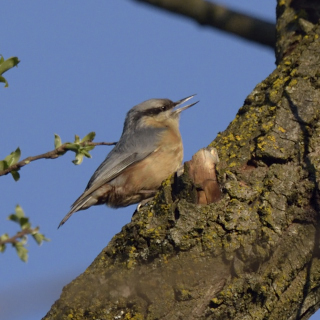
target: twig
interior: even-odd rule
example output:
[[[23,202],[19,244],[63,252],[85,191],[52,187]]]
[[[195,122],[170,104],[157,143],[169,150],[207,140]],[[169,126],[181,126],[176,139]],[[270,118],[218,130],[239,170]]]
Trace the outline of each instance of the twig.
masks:
[[[17,171],[17,170],[33,161],[41,159],[54,159],[58,157],[66,152],[72,150],[68,147],[72,144],[70,143],[65,143],[55,149],[46,153],[35,156],[32,156],[28,157],[21,161],[11,166],[4,170],[0,171],[0,176],[6,175],[12,171]],[[91,146],[110,145],[114,145],[117,143],[115,142],[110,142],[112,143],[104,142],[90,142],[86,141],[78,144],[81,146]]]
[[[0,240],[0,246],[2,245],[12,243],[10,244],[15,244],[19,242],[18,239],[20,239],[27,235],[31,234],[37,231],[38,231],[39,228],[37,227],[32,229],[28,228],[27,228],[19,232],[17,232],[17,234],[5,240]]]
[[[184,16],[191,18],[201,25],[207,25],[238,36],[251,41],[274,48],[276,40],[276,33],[275,24],[249,15],[238,12],[212,2],[201,0],[134,0],[139,2],[144,3]]]

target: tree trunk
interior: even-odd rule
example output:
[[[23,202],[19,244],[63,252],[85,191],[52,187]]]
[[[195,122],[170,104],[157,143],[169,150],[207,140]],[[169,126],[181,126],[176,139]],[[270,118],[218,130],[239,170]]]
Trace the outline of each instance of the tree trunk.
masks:
[[[319,23],[320,11],[320,1],[298,1],[280,0],[277,9],[277,69],[253,90],[226,131],[218,135],[211,145],[217,148],[220,160],[216,170],[222,193],[221,201],[207,205],[195,205],[197,188],[190,180],[187,166],[184,175],[166,180],[154,201],[143,207],[99,255],[85,272],[64,288],[61,296],[44,318],[48,320],[59,319],[228,319],[307,319],[318,309],[320,301],[319,218],[320,116],[320,27]]]

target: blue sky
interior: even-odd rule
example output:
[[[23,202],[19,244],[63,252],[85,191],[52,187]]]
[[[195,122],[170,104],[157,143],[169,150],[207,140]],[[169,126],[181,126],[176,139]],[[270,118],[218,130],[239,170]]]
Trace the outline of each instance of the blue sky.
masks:
[[[10,88],[0,88],[1,117],[0,133],[1,137],[0,160],[19,146],[22,152],[22,158],[42,153],[53,149],[54,133],[60,134],[63,142],[73,141],[75,133],[82,137],[91,131],[96,131],[96,141],[117,141],[121,133],[125,114],[132,106],[150,98],[166,98],[177,100],[196,93],[200,103],[185,112],[181,118],[181,129],[185,151],[184,159],[188,161],[197,150],[209,144],[219,132],[224,130],[232,120],[246,97],[258,83],[270,74],[274,68],[274,54],[270,49],[244,41],[233,36],[207,28],[202,27],[191,21],[132,1],[20,1],[12,0],[1,3],[0,21],[2,36],[0,53],[5,57],[18,56],[21,61],[18,67],[5,74]],[[39,225],[42,231],[51,241],[39,247],[29,238],[29,263],[21,263],[13,249],[8,247],[6,253],[1,255],[0,318],[18,320],[41,319],[60,295],[63,287],[86,269],[97,255],[131,218],[136,206],[115,210],[100,206],[77,213],[61,228],[56,230],[60,221],[68,211],[70,206],[83,191],[90,177],[112,147],[102,146],[92,151],[93,159],[85,159],[81,166],[72,165],[73,154],[68,154],[56,160],[42,160],[29,164],[20,171],[21,179],[15,183],[10,175],[0,178],[0,187],[2,199],[0,203],[1,221],[0,234],[7,232],[14,234],[17,230],[14,224],[6,220],[7,215],[13,212],[16,204],[20,204],[34,225]],[[223,3],[273,21],[275,17],[275,3],[270,1],[243,1],[230,0]]]

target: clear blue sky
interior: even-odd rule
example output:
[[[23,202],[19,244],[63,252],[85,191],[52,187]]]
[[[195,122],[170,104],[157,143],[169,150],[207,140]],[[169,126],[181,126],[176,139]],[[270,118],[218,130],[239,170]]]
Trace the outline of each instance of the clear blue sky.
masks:
[[[19,146],[22,151],[22,158],[52,150],[54,133],[59,134],[64,142],[73,140],[75,134],[83,136],[91,131],[96,131],[96,141],[117,141],[121,133],[125,113],[134,105],[150,98],[167,98],[177,100],[195,93],[200,103],[182,114],[181,127],[187,161],[199,149],[209,144],[219,132],[224,130],[233,119],[237,111],[253,88],[274,69],[274,53],[269,49],[208,28],[204,28],[189,20],[131,1],[12,1],[1,2],[0,23],[2,32],[0,53],[5,57],[18,56],[21,61],[18,67],[5,74],[10,88],[0,88],[1,117],[0,133],[1,137],[0,160]],[[41,160],[30,164],[20,171],[21,179],[15,183],[10,175],[0,178],[1,200],[0,204],[1,220],[0,234],[7,232],[14,234],[17,230],[12,222],[6,221],[6,216],[13,212],[16,204],[20,204],[34,225],[41,225],[41,231],[52,241],[39,247],[29,238],[29,263],[21,262],[14,251],[9,246],[5,254],[0,255],[1,280],[0,293],[0,318],[14,320],[41,319],[60,295],[63,287],[86,269],[100,251],[121,228],[130,221],[135,206],[114,210],[101,206],[77,213],[58,231],[57,226],[73,202],[82,192],[92,174],[111,148],[103,146],[92,151],[93,158],[84,160],[81,166],[72,165],[73,154],[68,154],[56,160]],[[222,2],[273,21],[275,17],[275,1],[244,1],[230,0]]]

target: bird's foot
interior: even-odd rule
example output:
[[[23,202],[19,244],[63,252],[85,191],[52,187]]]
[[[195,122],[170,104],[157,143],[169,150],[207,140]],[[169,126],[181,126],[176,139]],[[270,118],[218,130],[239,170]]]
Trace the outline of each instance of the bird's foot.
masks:
[[[151,197],[150,197],[141,201],[137,206],[136,210],[139,212],[140,208],[146,204],[146,203],[150,201],[155,197],[153,196]]]

